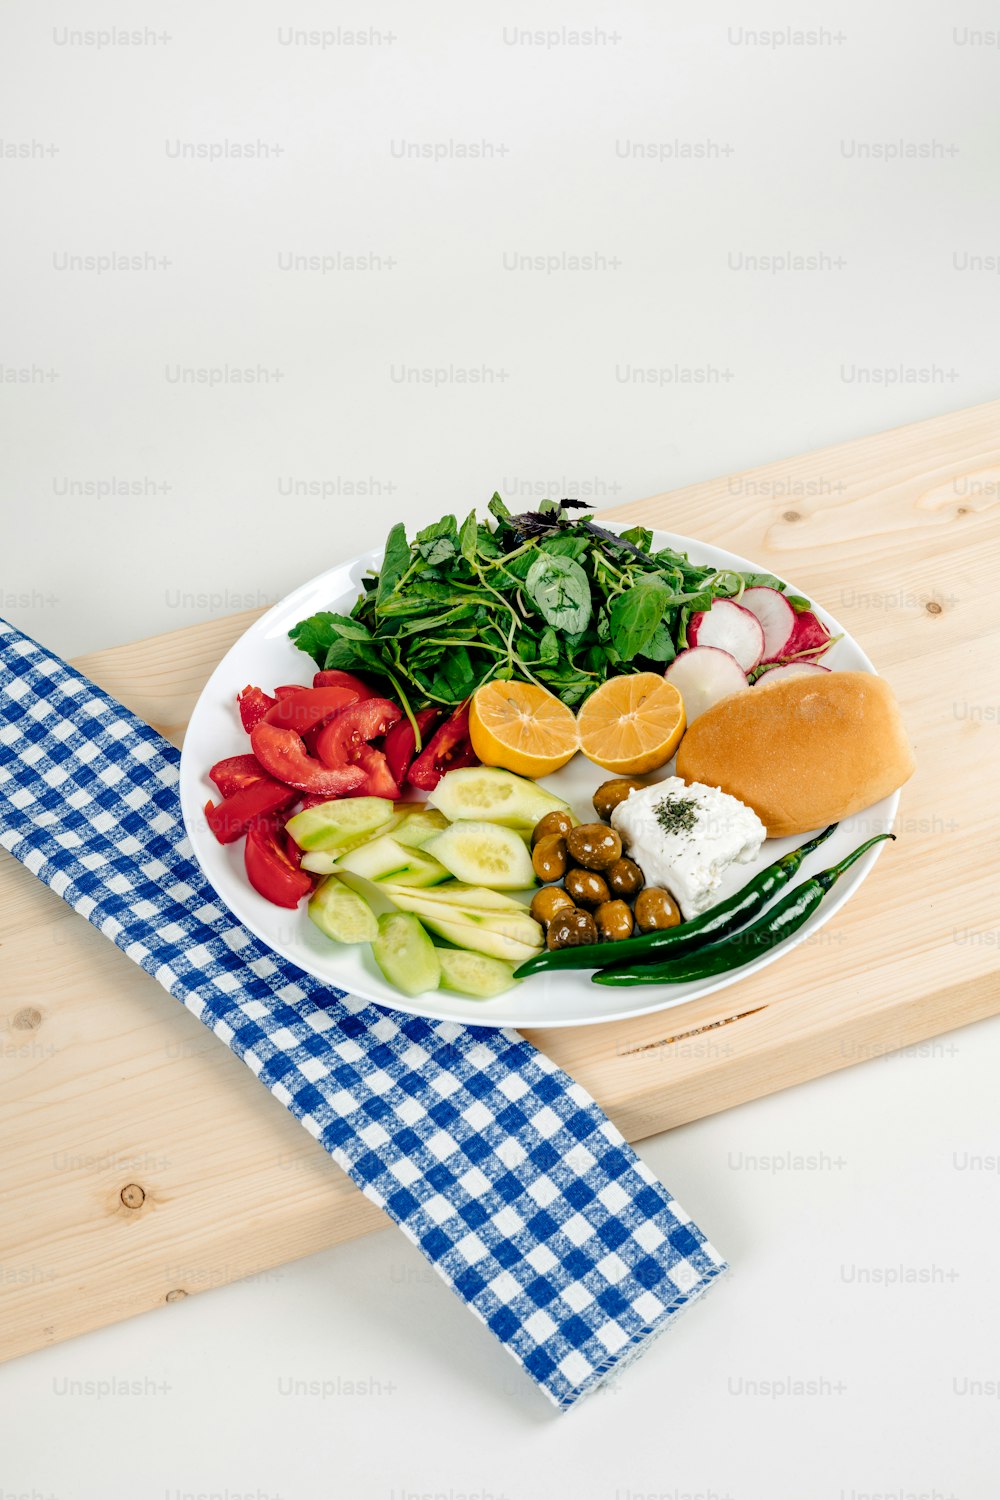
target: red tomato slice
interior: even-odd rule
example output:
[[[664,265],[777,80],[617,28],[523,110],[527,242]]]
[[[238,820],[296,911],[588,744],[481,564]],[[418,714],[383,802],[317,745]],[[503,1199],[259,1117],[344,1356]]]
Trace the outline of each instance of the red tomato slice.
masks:
[[[210,770],[208,774],[222,796],[227,797],[238,791],[268,778],[263,768],[252,754],[244,754],[226,758],[216,763]]]
[[[411,785],[422,790],[433,790],[445,772],[451,769],[479,763],[469,739],[469,716],[467,703],[444,722],[409,768],[408,779]]]
[[[261,818],[254,822],[247,831],[245,850],[245,866],[248,878],[254,889],[272,903],[285,908],[294,908],[304,896],[312,891],[313,879],[290,858],[284,844],[284,834],[277,821],[271,818]]]
[[[384,751],[389,770],[400,787],[416,754],[416,739],[413,726],[408,717],[403,717],[385,734]],[[427,743],[428,736],[439,717],[439,710],[432,708],[417,711],[415,717],[421,732],[422,746]]]
[[[208,823],[219,842],[225,844],[233,842],[243,835],[258,817],[290,806],[297,798],[294,789],[266,776],[253,784],[236,791],[218,805],[208,803],[205,810]]]
[[[276,699],[265,693],[258,687],[248,685],[236,696],[242,723],[246,732],[250,733],[256,724],[262,720],[270,708],[276,703]]]
[[[360,759],[361,749],[372,740],[386,733],[402,716],[402,710],[395,704],[383,698],[371,698],[346,708],[322,728],[316,740],[316,755],[326,766],[343,767]]]
[[[300,735],[310,728],[346,708],[357,701],[357,695],[354,690],[336,686],[328,686],[319,688],[302,688],[283,695],[266,713],[265,722],[284,728],[294,728]]]
[[[303,691],[309,684],[286,684],[275,687],[273,694],[274,698],[278,700]]]
[[[370,687],[361,679],[348,672],[336,669],[328,669],[316,673],[313,680],[313,686],[317,688],[329,686],[338,686],[350,689],[355,692],[359,701],[378,696],[375,690]]]
[[[374,747],[366,745],[360,750],[357,763],[364,770],[367,777],[365,795],[397,800],[401,794],[399,785],[392,774],[385,754]]]
[[[328,799],[358,793],[364,785],[365,776],[360,767],[343,764],[330,769],[308,755],[300,735],[294,731],[261,721],[252,731],[251,742],[254,754],[271,776],[298,790],[323,796]]]

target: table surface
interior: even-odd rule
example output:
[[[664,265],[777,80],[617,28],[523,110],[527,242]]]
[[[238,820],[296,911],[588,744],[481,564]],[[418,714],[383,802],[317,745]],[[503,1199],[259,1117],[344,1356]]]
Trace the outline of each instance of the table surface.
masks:
[[[307,0],[286,15],[258,0],[205,7],[181,0],[155,19],[121,13],[139,44],[98,44],[99,18],[52,0],[4,18],[0,74],[5,99],[3,177],[11,235],[1,251],[11,297],[3,364],[5,528],[1,612],[68,656],[273,600],[309,572],[370,545],[401,512],[417,523],[482,500],[496,486],[517,500],[564,492],[609,505],[994,397],[999,202],[994,183],[995,18],[980,0],[927,19],[899,1],[747,14],[731,0],[687,18],[640,0],[586,16],[555,0],[517,14],[432,0],[417,13],[396,0],[346,16]],[[1000,1217],[996,1101],[1000,1022],[991,1021],[645,1141],[640,1152],[734,1263],[734,1273],[607,1392],[556,1420],[397,1233],[383,1233],[21,1360],[0,1370],[4,1433],[0,1494],[87,1500],[208,1494],[306,1500],[337,1491],[358,1498],[537,1496],[670,1500],[857,1500],[874,1494],[993,1500],[998,1457],[995,1248]],[[142,268],[98,270],[87,256],[136,255]]]

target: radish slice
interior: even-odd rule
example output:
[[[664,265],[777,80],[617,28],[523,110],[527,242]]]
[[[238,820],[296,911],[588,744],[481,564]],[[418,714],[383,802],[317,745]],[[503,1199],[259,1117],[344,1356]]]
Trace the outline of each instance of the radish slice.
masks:
[[[692,614],[687,627],[688,642],[693,646],[717,647],[736,659],[745,674],[759,663],[764,653],[764,632],[758,617],[750,610],[732,600],[716,599],[708,611]]]
[[[796,616],[795,629],[781,654],[784,659],[807,653],[813,661],[827,650],[832,640],[831,634],[812,611],[804,611]]]
[[[816,663],[806,662],[792,662],[785,664],[771,667],[759,677],[753,686],[757,687],[797,676],[830,673],[831,669]]]
[[[763,661],[775,660],[787,654],[786,648],[796,629],[797,617],[792,606],[781,592],[769,586],[755,586],[744,591],[740,598],[740,604],[753,613],[760,623],[764,634]]]
[[[733,694],[749,690],[744,672],[738,661],[728,652],[713,646],[697,646],[681,652],[667,668],[663,676],[681,692],[688,725],[718,701]]]

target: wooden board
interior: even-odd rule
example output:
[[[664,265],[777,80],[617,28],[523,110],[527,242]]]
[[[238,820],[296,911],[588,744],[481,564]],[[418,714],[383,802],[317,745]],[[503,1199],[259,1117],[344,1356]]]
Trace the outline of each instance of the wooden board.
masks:
[[[902,795],[898,843],[854,900],[822,933],[758,976],[681,1010],[598,1027],[532,1033],[533,1040],[588,1087],[631,1141],[1000,1011],[996,922],[1000,805],[993,791],[1000,719],[1000,406],[998,402],[622,507],[615,517],[662,526],[729,547],[790,578],[840,616],[894,685],[917,749],[920,770]],[[260,1272],[386,1222],[252,1075],[185,1010],[7,855],[0,870],[0,1356],[9,1357],[225,1282]],[[198,692],[217,660],[254,616],[245,614],[92,655],[77,665],[178,743]]]

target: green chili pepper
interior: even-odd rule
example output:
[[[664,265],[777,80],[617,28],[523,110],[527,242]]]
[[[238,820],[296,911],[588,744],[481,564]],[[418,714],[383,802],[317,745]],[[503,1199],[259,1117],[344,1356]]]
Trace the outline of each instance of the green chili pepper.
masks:
[[[895,838],[894,834],[882,834],[869,839],[836,865],[810,878],[786,893],[770,910],[751,926],[733,936],[682,957],[664,962],[642,966],[635,964],[616,965],[593,974],[593,981],[603,985],[672,984],[706,979],[748,963],[789,936],[804,924],[837,879],[868,850],[880,841]]]
[[[616,942],[613,948],[615,964],[656,955],[660,957],[677,956],[725,937],[759,913],[774,894],[791,880],[807,856],[832,834],[837,825],[833,824],[803,845],[781,857],[756,875],[739,891],[696,918],[672,928],[651,932]],[[515,977],[522,978],[539,971],[603,967],[611,957],[608,946],[590,944],[545,951],[528,960],[517,969]]]

